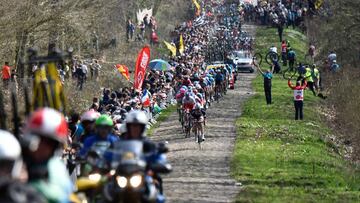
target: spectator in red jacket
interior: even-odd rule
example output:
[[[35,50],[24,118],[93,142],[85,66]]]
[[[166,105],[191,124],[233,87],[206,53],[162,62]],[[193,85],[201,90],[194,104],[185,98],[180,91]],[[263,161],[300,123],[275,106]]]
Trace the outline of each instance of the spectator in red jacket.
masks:
[[[295,120],[303,120],[303,108],[304,92],[305,87],[306,89],[307,83],[305,80],[302,86],[301,84],[301,81],[297,81],[296,84],[296,86],[293,86],[290,79],[288,81],[288,85],[293,91],[294,89],[294,97],[295,115]]]
[[[9,62],[5,62],[4,66],[2,68],[2,76],[4,87],[7,87],[10,81],[11,77],[11,69],[9,65]]]

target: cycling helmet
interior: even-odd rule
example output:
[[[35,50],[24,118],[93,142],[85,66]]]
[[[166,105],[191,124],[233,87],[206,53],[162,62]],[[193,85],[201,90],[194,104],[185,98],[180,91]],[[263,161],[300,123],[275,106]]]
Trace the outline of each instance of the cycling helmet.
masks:
[[[102,115],[98,118],[96,119],[95,124],[97,126],[107,126],[112,127],[114,125],[113,121],[110,116],[104,114]]]
[[[28,135],[34,134],[39,136],[44,137],[51,139],[60,143],[65,143],[67,139],[68,131],[68,126],[66,121],[63,115],[59,112],[53,109],[49,108],[42,108],[32,113],[25,126],[24,132],[25,136]],[[27,137],[31,139],[30,136]]]
[[[129,113],[126,118],[126,122],[127,126],[129,124],[139,124],[146,125],[148,124],[148,120],[149,120],[145,113],[142,111],[138,110],[134,110],[130,112]]]
[[[184,89],[180,89],[180,93],[183,94],[187,93],[186,92],[186,90]]]
[[[83,114],[82,115],[80,120],[81,122],[85,121],[89,121],[92,122],[96,121],[96,119],[100,117],[100,113],[97,112],[93,110],[90,110],[88,111]]]
[[[125,124],[121,124],[119,130],[119,131],[121,135],[126,133],[127,131],[126,125]]]
[[[203,99],[203,95],[200,93],[198,93],[197,96],[198,98]]]
[[[0,162],[3,161],[7,161],[12,162],[11,176],[14,178],[19,177],[21,170],[22,165],[21,156],[21,148],[19,143],[17,139],[10,133],[6,131],[0,130],[0,135],[1,139],[0,146]]]

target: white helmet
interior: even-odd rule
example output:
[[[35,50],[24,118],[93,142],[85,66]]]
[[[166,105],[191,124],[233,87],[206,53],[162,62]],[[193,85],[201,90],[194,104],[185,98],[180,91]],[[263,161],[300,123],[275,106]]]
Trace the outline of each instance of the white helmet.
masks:
[[[123,134],[127,132],[127,129],[125,124],[121,124],[120,127],[119,131],[121,135],[122,134]]]
[[[142,111],[138,110],[134,110],[130,112],[129,112],[126,117],[126,124],[138,124],[147,125],[149,120],[145,113]]]
[[[2,130],[0,130],[0,136],[1,140],[0,145],[0,161],[13,161],[14,163],[11,173],[12,177],[18,177],[20,174],[22,166],[21,155],[21,148],[19,143],[17,139],[10,133],[6,131]]]
[[[101,117],[100,116],[100,113],[97,112],[93,110],[90,110],[82,114],[80,121],[82,122],[84,121],[88,121],[95,122],[97,118]]]

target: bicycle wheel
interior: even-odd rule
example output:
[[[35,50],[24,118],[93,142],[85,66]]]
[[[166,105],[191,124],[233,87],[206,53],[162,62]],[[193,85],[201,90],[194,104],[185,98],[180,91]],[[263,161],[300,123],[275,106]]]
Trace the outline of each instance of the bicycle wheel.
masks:
[[[296,75],[297,72],[293,70],[292,71],[289,67],[288,69],[284,70],[282,76],[283,74],[283,79],[287,80],[289,79],[293,79]]]
[[[270,51],[271,52],[268,52],[265,58],[267,64],[271,65],[275,62],[278,62],[280,58],[278,54],[274,52]]]
[[[259,53],[255,53],[253,57],[254,58],[252,59],[256,61],[258,65],[261,65],[263,58],[261,54]]]
[[[202,138],[199,132],[197,134],[198,144],[200,151],[202,148],[201,144],[202,142]]]

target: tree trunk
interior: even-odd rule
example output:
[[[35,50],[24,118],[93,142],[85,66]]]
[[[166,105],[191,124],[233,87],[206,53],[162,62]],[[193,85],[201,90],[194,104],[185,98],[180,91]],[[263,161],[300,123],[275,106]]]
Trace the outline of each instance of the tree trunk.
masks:
[[[26,50],[26,45],[28,37],[28,32],[24,30],[17,32],[16,43],[16,49],[15,64],[16,70],[19,78],[24,78],[25,74],[25,71],[23,63],[22,63],[25,57],[25,52],[26,54],[25,48]]]

